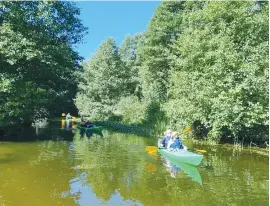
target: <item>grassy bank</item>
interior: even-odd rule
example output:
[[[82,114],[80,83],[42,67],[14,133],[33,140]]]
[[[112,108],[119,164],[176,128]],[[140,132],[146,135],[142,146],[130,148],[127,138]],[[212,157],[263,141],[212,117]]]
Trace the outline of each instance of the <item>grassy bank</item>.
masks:
[[[94,124],[101,126],[103,126],[110,130],[117,132],[123,133],[134,134],[140,136],[151,137],[155,137],[160,135],[161,133],[161,128],[153,127],[149,126],[126,124],[120,122],[114,121],[95,121]],[[207,139],[207,138],[199,140],[196,139],[192,133],[188,135],[181,135],[182,140],[183,139],[192,139],[193,142],[197,144],[208,145],[222,145],[225,147],[231,148],[240,151],[247,151],[257,153],[259,154],[268,156],[269,154],[269,147],[268,143],[259,146],[253,143],[249,144],[245,144],[237,142],[233,143],[221,143]]]

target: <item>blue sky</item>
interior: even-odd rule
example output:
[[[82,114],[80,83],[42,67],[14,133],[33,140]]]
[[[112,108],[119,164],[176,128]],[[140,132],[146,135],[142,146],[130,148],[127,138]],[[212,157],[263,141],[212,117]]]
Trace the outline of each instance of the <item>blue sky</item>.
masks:
[[[130,34],[131,35],[145,31],[149,22],[153,15],[157,7],[160,3],[160,1],[151,1],[147,2],[139,1],[129,2],[125,1],[119,2],[107,2],[103,1],[99,2],[86,1],[82,2],[76,2],[77,6],[81,9],[81,14],[80,18],[83,24],[88,27],[88,31],[89,33],[85,36],[83,44],[79,45],[76,49],[82,57],[83,56],[87,61],[98,47],[106,38],[110,37],[114,37],[116,41],[117,45],[120,45],[124,39],[126,35]]]

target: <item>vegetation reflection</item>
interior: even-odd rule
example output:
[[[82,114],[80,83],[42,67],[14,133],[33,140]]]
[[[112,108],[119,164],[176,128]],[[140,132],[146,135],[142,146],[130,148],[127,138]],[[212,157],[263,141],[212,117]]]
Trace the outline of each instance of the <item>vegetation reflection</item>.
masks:
[[[92,189],[96,196],[106,202],[116,193],[126,200],[135,200],[140,202],[144,205],[178,205],[181,198],[181,203],[191,205],[197,205],[197,199],[201,199],[203,205],[215,205],[219,204],[226,205],[241,204],[241,194],[248,194],[247,198],[249,202],[260,202],[260,205],[265,205],[267,199],[256,198],[253,194],[260,194],[267,197],[268,193],[267,180],[265,182],[267,170],[266,166],[261,162],[261,171],[248,164],[248,162],[252,156],[243,153],[239,156],[232,156],[231,150],[226,150],[220,149],[212,152],[209,148],[209,152],[205,157],[203,164],[198,168],[184,164],[180,162],[172,162],[158,154],[154,155],[149,155],[144,151],[145,145],[149,144],[150,139],[136,137],[132,135],[113,133],[106,131],[103,139],[98,136],[93,136],[90,140],[86,137],[81,137],[77,132],[74,139],[74,150],[77,156],[76,167],[78,173],[86,172],[83,183]],[[225,158],[230,157],[230,162]],[[261,191],[266,191],[263,195]],[[165,165],[166,161],[170,164]],[[243,171],[244,165],[247,166]]]

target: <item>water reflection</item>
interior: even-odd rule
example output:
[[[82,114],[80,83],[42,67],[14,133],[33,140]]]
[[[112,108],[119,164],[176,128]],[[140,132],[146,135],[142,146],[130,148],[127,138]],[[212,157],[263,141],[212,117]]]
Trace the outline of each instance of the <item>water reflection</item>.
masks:
[[[88,137],[89,140],[93,135],[93,132],[90,131],[85,129],[80,129],[80,134],[82,138],[85,134],[87,138]]]
[[[175,165],[173,164],[168,160],[164,159],[164,163],[163,165],[168,169],[166,170],[170,172],[170,176],[173,178],[176,178],[176,174],[181,171],[181,169]]]
[[[47,119],[40,119],[38,120],[33,123],[32,122],[32,127],[36,128],[35,129],[36,135],[39,135],[40,131],[45,130],[43,129],[47,127],[49,123]]]
[[[78,177],[74,178],[75,179],[70,180],[70,189],[69,193],[65,192],[62,194],[63,198],[73,197],[75,196],[77,197],[76,202],[78,205],[83,206],[89,205],[90,202],[92,206],[93,205],[107,205],[111,206],[126,205],[133,205],[142,206],[143,204],[138,201],[134,200],[129,200],[122,197],[120,191],[116,190],[111,195],[108,199],[103,199],[102,197],[98,197],[96,193],[93,189],[93,188],[88,186],[87,184],[88,176],[89,174],[83,172],[78,174]]]
[[[66,119],[68,120],[64,119],[61,119],[61,128],[67,130],[67,131],[71,130],[75,127],[75,123],[71,121],[73,120],[71,119]]]
[[[181,172],[182,171],[187,175],[194,181],[200,183],[198,184],[202,185],[202,179],[198,170],[197,167],[184,163],[181,162],[174,159],[170,159],[167,157],[163,157],[163,164],[170,173],[170,175],[172,178],[176,178],[177,173]]]
[[[204,160],[198,168],[190,165],[172,160],[159,154],[149,155],[145,152],[146,145],[154,145],[156,140],[147,138],[104,131],[104,138],[92,134],[90,141],[85,134],[82,138],[79,130],[65,131],[66,125],[60,130],[60,120],[52,124],[45,130],[39,132],[39,138],[47,141],[36,141],[25,143],[12,143],[0,144],[0,205],[21,205],[22,201],[26,205],[82,205],[135,205],[156,206],[191,205],[189,206],[208,205],[268,205],[268,158],[257,155],[242,152],[236,157],[231,150],[223,149],[219,146],[214,150],[204,147],[208,151]],[[203,187],[201,186],[203,178]]]
[[[65,119],[61,119],[61,128],[64,129],[65,127]]]
[[[110,134],[106,132],[103,139],[97,138],[92,138],[90,142],[86,137],[82,138],[75,135],[74,144],[74,154],[76,155],[77,163],[75,169],[80,177],[79,180],[72,181],[71,188],[80,188],[80,191],[84,191],[80,197],[80,205],[85,205],[82,199],[87,199],[92,202],[98,201],[96,205],[104,204],[109,205],[128,205],[129,202],[132,205],[164,205],[164,202],[169,202],[172,206],[178,198],[171,196],[175,193],[174,185],[180,185],[179,181],[184,181],[178,178],[168,181],[168,176],[159,156],[149,156],[144,152],[145,144],[144,139],[134,138],[134,136],[118,134]],[[180,165],[182,171],[187,171],[189,166]],[[168,192],[163,192],[166,187],[170,188]],[[172,172],[177,172],[174,167]],[[95,194],[94,200],[90,200]],[[133,151],[132,147],[137,149]],[[188,185],[187,182],[182,185]],[[173,189],[173,194],[171,189]]]
[[[76,129],[76,122],[72,121],[72,119],[67,119],[69,120],[63,119],[61,119],[61,128],[67,131],[69,131],[75,129]],[[103,133],[100,131],[94,131],[88,130],[84,128],[80,128],[79,131],[80,136],[81,134],[81,138],[85,136],[89,139],[95,134],[101,136],[99,137],[103,137]]]
[[[103,137],[103,135],[102,131],[95,131],[95,130],[93,131],[82,128],[80,130],[79,128],[79,133],[82,139],[84,136],[88,137],[88,139],[92,139],[90,138],[94,136],[92,135],[96,135],[100,137]]]

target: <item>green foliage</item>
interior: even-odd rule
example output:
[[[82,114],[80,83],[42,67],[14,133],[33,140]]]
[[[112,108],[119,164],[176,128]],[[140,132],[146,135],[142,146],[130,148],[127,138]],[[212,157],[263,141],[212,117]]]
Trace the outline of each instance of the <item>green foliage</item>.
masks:
[[[127,36],[119,50],[111,38],[102,44],[88,64],[84,64],[84,72],[80,72],[81,79],[80,90],[76,99],[76,104],[82,115],[103,119],[119,116],[125,124],[145,124],[159,133],[169,127],[180,132],[187,126],[193,125],[193,136],[200,139],[207,138],[212,141],[234,142],[235,141],[263,143],[269,139],[267,134],[268,120],[268,103],[269,99],[268,82],[268,27],[268,2],[216,2],[210,1],[198,2],[194,1],[180,2],[163,1],[157,9],[144,33],[133,37]]]
[[[209,131],[209,129],[204,126],[200,121],[197,120],[193,122],[192,127],[192,135],[193,135],[198,139],[202,139],[206,137]]]
[[[72,103],[71,99],[75,95],[76,89],[76,82],[73,75],[75,69],[79,67],[79,62],[81,58],[72,48],[73,45],[79,43],[85,31],[85,29],[78,18],[79,13],[79,9],[69,2],[14,2],[9,1],[0,3],[0,83],[1,81],[0,91],[1,99],[0,118],[6,124],[26,122],[31,122],[37,118],[43,118],[55,112],[61,113],[61,107]]]
[[[129,78],[129,70],[121,60],[119,55],[118,50],[113,39],[109,38],[102,44],[101,44],[96,53],[90,60],[89,62],[84,65],[84,71],[79,74],[81,82],[79,85],[79,92],[76,98],[76,105],[79,110],[80,115],[85,116],[96,119],[105,119],[112,115],[115,109],[115,106],[120,99],[120,97],[128,94],[128,90],[129,82],[125,80]]]
[[[131,96],[123,98],[122,98],[117,105],[118,112],[119,112],[122,117],[122,121],[125,123],[132,124],[141,124],[144,122],[146,110],[147,109],[146,104],[143,103],[139,101],[139,99],[135,96]]]
[[[79,85],[79,92],[76,98],[76,105],[79,110],[80,115],[96,119],[108,119],[112,117],[117,113],[125,114],[130,113],[127,108],[132,105],[123,105],[134,101],[136,108],[143,112],[143,106],[136,99],[141,98],[141,92],[140,81],[138,72],[140,63],[137,53],[137,49],[142,43],[143,35],[139,34],[133,37],[127,36],[123,42],[120,48],[117,47],[114,40],[110,38],[105,41],[98,49],[95,54],[88,63],[84,63],[83,67],[84,67],[83,71],[78,73],[78,77],[81,82]],[[130,121],[129,123],[141,122],[141,115],[136,111],[135,117],[131,117],[125,116],[125,122]],[[128,100],[124,97],[131,96]]]
[[[155,101],[160,102],[167,100],[167,91],[169,86],[168,82],[170,74],[171,67],[170,62],[171,54],[170,50],[170,46],[175,38],[177,38],[180,32],[179,29],[179,20],[181,23],[181,11],[185,2],[162,2],[160,6],[157,9],[153,17],[150,22],[147,30],[144,34],[145,38],[144,42],[140,48],[138,49],[141,62],[140,73],[143,95],[147,102]]]
[[[262,125],[268,125],[268,57],[266,58],[268,51],[268,23],[267,4],[259,6],[254,2],[206,2],[203,8],[186,14],[183,18],[185,24],[190,24],[191,26],[184,29],[183,33],[173,46],[175,56],[176,66],[172,74],[170,93],[170,100],[167,106],[168,114],[173,116],[176,121],[182,121],[191,123],[196,120],[200,120],[203,124],[212,126],[211,137],[216,139],[220,136],[221,128],[228,127],[236,137],[239,132],[245,127],[252,127],[257,124]],[[176,108],[175,114],[173,115],[169,108]]]
[[[147,106],[145,114],[146,115],[145,120],[145,124],[153,126],[155,126],[157,122],[166,121],[166,117],[164,111],[161,110],[160,106],[161,105],[157,102],[152,101],[152,102],[147,104]]]
[[[129,92],[131,95],[133,94],[137,96],[137,97],[141,99],[142,97],[141,91],[141,87],[139,73],[139,69],[141,65],[141,62],[138,54],[138,50],[142,45],[144,41],[144,35],[142,34],[138,34],[133,37],[129,36],[126,37],[123,42],[119,49],[119,53],[121,60],[129,70],[129,78],[125,80],[129,82],[127,88]]]

